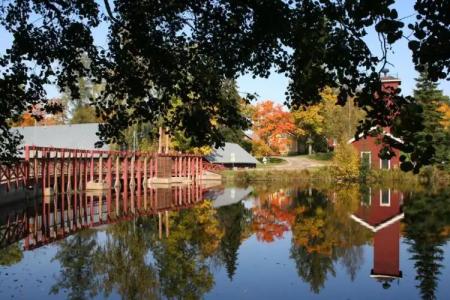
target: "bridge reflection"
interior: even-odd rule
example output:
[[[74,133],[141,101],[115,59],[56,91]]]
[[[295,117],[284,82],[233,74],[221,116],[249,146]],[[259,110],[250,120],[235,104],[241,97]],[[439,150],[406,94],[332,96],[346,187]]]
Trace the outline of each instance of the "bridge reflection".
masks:
[[[82,191],[62,194],[56,194],[50,197],[43,197],[24,202],[21,206],[3,209],[3,214],[0,219],[0,249],[23,239],[24,250],[31,250],[64,238],[86,228],[94,228],[113,223],[130,220],[138,216],[147,216],[154,215],[159,217],[158,227],[160,238],[165,230],[165,235],[169,235],[168,216],[169,212],[188,208],[203,200],[204,192],[202,185],[193,183],[188,185],[155,186],[144,188],[142,192],[114,190],[105,192],[97,191],[86,192]]]

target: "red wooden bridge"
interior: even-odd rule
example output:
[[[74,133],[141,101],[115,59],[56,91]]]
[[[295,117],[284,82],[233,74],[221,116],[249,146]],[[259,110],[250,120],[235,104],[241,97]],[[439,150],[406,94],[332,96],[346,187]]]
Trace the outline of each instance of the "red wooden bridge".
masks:
[[[200,155],[186,154],[161,154],[146,152],[93,150],[68,149],[47,147],[25,146],[24,153],[24,159],[12,165],[0,165],[0,190],[8,191],[22,187],[37,190],[41,189],[43,194],[62,193],[84,190],[95,189],[111,190],[113,188],[118,188],[124,190],[137,187],[151,183],[190,182],[201,179],[205,170],[210,170],[214,171],[216,167],[205,161]]]

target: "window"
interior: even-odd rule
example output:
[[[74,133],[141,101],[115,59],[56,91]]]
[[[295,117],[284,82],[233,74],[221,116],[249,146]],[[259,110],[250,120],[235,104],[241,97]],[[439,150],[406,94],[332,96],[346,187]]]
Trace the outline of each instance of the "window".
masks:
[[[361,200],[361,205],[366,206],[370,206],[371,204],[371,188],[366,186],[362,186],[360,189],[362,197]]]
[[[361,160],[362,166],[367,166],[367,168],[370,168],[371,166],[371,152],[361,152]]]
[[[390,206],[390,189],[386,190],[380,190],[380,206]]]
[[[384,159],[380,159],[380,169],[390,169],[390,160]]]

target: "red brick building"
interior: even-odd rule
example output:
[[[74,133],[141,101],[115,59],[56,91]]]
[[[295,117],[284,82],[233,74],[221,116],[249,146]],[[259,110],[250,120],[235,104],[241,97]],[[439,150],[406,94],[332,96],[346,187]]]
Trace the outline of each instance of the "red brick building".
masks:
[[[401,139],[394,136],[390,133],[390,128],[383,128],[382,134],[378,136],[365,136],[361,134],[358,139],[353,138],[348,141],[348,143],[353,145],[359,154],[362,161],[367,161],[370,168],[377,169],[391,169],[399,167],[400,161],[399,163],[400,152],[394,148],[395,157],[394,155],[390,160],[381,159],[378,154],[383,147],[381,141],[384,136],[395,140],[402,143]],[[393,89],[397,89],[400,85],[401,82],[400,79],[389,76],[387,76],[381,79],[384,90],[392,91]],[[371,131],[374,131],[378,128],[374,127]]]
[[[390,281],[403,277],[400,268],[400,231],[401,233],[400,222],[404,215],[402,210],[403,200],[403,195],[401,192],[389,189],[374,189],[369,191],[361,203],[359,209],[350,217],[374,233],[373,242],[374,251],[373,266],[370,276],[380,281],[385,285],[389,285]]]

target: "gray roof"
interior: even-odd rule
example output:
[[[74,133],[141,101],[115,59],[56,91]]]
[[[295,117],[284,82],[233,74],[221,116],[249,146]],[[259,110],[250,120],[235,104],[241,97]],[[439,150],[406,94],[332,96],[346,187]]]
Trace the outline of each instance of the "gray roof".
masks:
[[[230,187],[231,188],[226,188],[222,190],[216,191],[206,192],[206,198],[210,198],[214,201],[212,206],[215,208],[231,205],[235,203],[239,202],[248,198],[253,190],[251,187],[244,188],[240,188]]]
[[[240,164],[238,163],[249,164],[257,164],[259,163],[255,158],[239,145],[234,143],[225,143],[224,147],[213,150],[211,154],[207,156],[207,160],[213,163],[235,163]]]
[[[17,130],[23,137],[22,145],[27,145],[47,147],[67,148],[84,149],[91,150],[95,149],[95,143],[99,141],[99,137],[95,134],[98,132],[99,123],[90,123],[88,124],[58,125],[43,126],[23,127],[14,128],[11,130]],[[100,149],[109,149],[109,145],[105,145]]]

